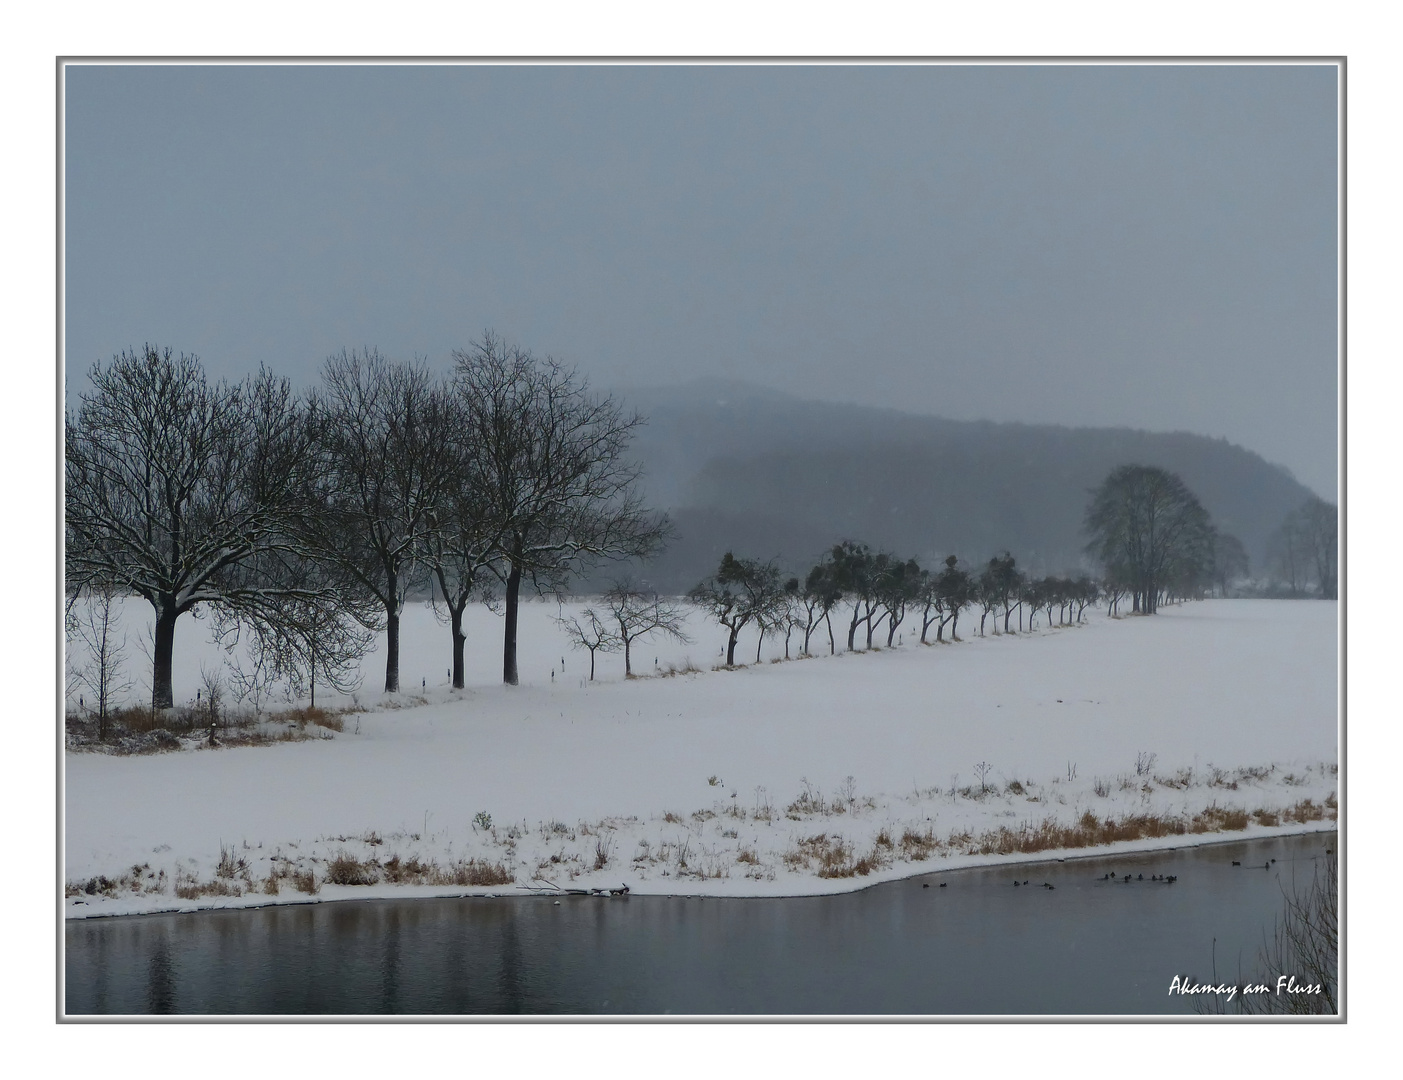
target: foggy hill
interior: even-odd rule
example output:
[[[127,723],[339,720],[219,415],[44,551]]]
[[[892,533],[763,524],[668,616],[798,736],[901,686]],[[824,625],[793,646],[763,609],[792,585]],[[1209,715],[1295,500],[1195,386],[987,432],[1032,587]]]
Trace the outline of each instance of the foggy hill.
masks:
[[[805,569],[831,544],[848,537],[932,564],[952,553],[977,563],[1006,548],[1032,573],[1061,573],[1084,564],[1081,524],[1090,491],[1118,464],[1156,465],[1179,474],[1205,505],[1218,527],[1241,538],[1256,569],[1262,565],[1268,536],[1311,493],[1285,470],[1228,441],[1183,433],[1154,433],[1124,428],[1084,428],[950,420],[870,407],[808,401],[748,384],[707,380],[678,387],[633,390],[622,396],[648,419],[632,448],[646,472],[644,489],[652,505],[669,510],[678,536],[640,575],[665,592],[683,591],[714,570],[723,552],[778,560],[793,572]]]

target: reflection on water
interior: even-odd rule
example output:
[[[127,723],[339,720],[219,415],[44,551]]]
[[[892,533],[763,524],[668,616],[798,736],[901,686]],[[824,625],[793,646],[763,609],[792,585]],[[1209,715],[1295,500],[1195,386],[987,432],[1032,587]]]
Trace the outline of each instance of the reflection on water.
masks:
[[[1283,908],[1283,888],[1307,883],[1334,833],[1131,856],[956,872],[896,882],[841,896],[779,899],[622,898],[538,897],[344,902],[223,912],[74,921],[66,927],[66,1006],[68,1015],[95,1014],[1118,1014],[1193,1013],[1193,999],[1167,995],[1174,974],[1208,980],[1215,951],[1219,979],[1256,973],[1257,950]],[[1160,873],[1179,876],[1172,886],[1149,880]]]

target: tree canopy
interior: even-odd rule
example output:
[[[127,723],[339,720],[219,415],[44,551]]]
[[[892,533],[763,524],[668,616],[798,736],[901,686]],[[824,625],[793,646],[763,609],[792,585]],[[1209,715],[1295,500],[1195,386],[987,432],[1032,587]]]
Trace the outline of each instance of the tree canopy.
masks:
[[[1095,491],[1086,512],[1084,530],[1091,538],[1086,550],[1103,563],[1110,578],[1122,580],[1134,597],[1134,610],[1150,615],[1156,610],[1161,589],[1196,573],[1206,577],[1212,569],[1214,531],[1206,511],[1179,477],[1156,467],[1125,465],[1114,469]]]

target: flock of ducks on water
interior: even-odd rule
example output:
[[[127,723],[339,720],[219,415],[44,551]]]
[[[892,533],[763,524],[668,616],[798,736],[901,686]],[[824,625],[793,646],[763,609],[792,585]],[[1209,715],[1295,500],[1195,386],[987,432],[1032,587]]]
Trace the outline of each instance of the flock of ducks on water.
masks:
[[[1118,881],[1123,884],[1129,884],[1132,880],[1132,875],[1128,873],[1122,876],[1108,872],[1099,880],[1106,881]],[[1152,874],[1149,881],[1170,884],[1177,882],[1177,875]],[[1021,880],[1015,879],[1012,884],[1017,887],[1030,885],[1029,880]],[[1273,857],[1268,862],[1264,863],[1262,868],[1269,870],[1276,861]],[[1050,891],[1056,888],[1051,883],[1043,882],[1040,886]],[[1135,875],[1133,880],[1140,881],[1146,880],[1142,872]],[[1242,864],[1239,860],[1232,860],[1231,865],[1239,868]],[[930,888],[930,882],[922,882],[922,888]],[[947,883],[941,882],[938,887],[945,888]],[[1326,849],[1326,854],[1332,854],[1331,849]]]

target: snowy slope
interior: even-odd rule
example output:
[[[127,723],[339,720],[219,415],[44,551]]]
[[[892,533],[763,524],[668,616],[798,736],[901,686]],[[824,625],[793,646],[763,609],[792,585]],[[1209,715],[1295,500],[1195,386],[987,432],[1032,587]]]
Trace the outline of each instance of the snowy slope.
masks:
[[[126,884],[69,899],[69,915],[308,900],[279,873],[312,872],[320,896],[513,891],[539,875],[567,887],[628,885],[633,891],[780,894],[853,888],[886,878],[1022,855],[989,838],[1000,827],[1022,834],[1050,824],[1143,815],[1189,822],[1209,808],[1251,812],[1249,834],[1287,807],[1323,808],[1337,784],[1336,604],[1320,602],[1208,601],[1170,608],[1154,618],[1111,619],[1096,611],[1085,625],[1012,636],[970,637],[978,618],[962,620],[963,643],[921,648],[908,628],[901,648],[713,672],[724,633],[694,616],[692,645],[641,644],[633,659],[641,675],[691,659],[701,673],[623,681],[621,657],[601,656],[599,680],[586,684],[587,656],[571,652],[552,622],[555,603],[523,606],[521,687],[499,686],[499,618],[478,610],[469,633],[469,689],[457,694],[445,687],[448,631],[422,606],[406,611],[401,696],[387,699],[372,691],[383,677],[374,654],[365,660],[364,713],[348,714],[346,731],[329,740],[129,757],[66,753],[64,867],[73,884],[140,868],[141,893]],[[192,696],[201,667],[219,659],[190,623],[177,642],[176,699]],[[515,884],[467,888],[446,880],[466,858],[505,868]],[[391,885],[383,868],[394,855],[435,867],[437,884]],[[368,868],[378,885],[325,886],[326,863],[339,855]],[[1224,838],[1211,831],[1127,841],[1132,848]],[[1330,809],[1313,820],[1309,809],[1275,829],[1333,828]],[[177,880],[241,894],[176,898]]]

